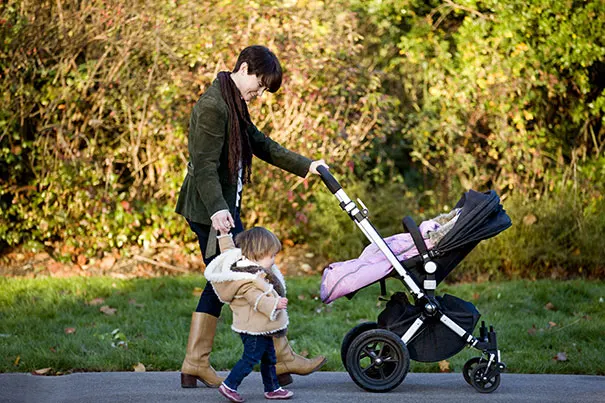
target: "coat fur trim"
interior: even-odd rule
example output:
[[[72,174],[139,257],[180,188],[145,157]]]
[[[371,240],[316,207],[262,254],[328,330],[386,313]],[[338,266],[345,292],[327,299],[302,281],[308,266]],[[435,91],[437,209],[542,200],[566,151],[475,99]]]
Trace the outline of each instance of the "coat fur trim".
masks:
[[[237,333],[243,333],[253,335],[270,335],[278,337],[277,334],[278,333],[284,332],[288,327],[289,323],[289,318],[286,318],[286,320],[285,325],[277,329],[271,331],[263,332],[253,332],[236,328],[233,324],[230,328]]]

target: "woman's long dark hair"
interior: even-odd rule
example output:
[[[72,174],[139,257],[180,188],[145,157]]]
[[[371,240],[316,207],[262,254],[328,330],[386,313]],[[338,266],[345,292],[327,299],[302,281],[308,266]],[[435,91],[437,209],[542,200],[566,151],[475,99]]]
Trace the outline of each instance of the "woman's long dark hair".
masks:
[[[248,126],[252,124],[246,103],[242,97],[240,92],[230,76],[231,72],[223,71],[218,74],[222,95],[228,107],[229,117],[228,128],[229,132],[228,159],[230,178],[232,182],[236,182],[240,165],[242,169],[242,183],[249,183],[252,160],[252,149],[247,132]],[[238,72],[243,62],[247,62],[248,67],[247,71],[249,75],[255,74],[260,77],[263,85],[271,92],[275,92],[280,88],[282,80],[282,72],[280,64],[276,56],[266,47],[256,45],[245,48],[240,54],[233,72]]]

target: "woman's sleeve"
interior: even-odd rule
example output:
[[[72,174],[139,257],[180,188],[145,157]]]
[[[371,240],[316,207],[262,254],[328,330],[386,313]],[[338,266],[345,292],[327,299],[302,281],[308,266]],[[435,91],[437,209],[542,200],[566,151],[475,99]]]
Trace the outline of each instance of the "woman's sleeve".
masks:
[[[202,101],[195,116],[195,121],[190,122],[194,126],[189,136],[190,148],[190,156],[193,166],[194,183],[198,194],[207,209],[210,216],[221,210],[228,210],[228,206],[223,196],[218,171],[227,125],[227,114],[210,97]]]
[[[297,175],[301,177],[305,177],[309,170],[310,165],[312,161],[308,158],[287,149],[271,139],[261,132],[252,124],[248,128],[248,132],[254,155],[267,162],[289,172]]]

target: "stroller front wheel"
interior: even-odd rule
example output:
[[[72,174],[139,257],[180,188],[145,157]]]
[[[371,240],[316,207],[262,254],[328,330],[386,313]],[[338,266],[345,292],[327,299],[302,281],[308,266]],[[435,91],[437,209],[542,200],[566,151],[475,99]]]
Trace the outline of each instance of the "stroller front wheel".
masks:
[[[470,385],[472,385],[472,378],[471,376],[472,372],[478,364],[482,362],[482,358],[480,357],[474,357],[470,359],[465,363],[465,364],[462,371],[465,381]]]
[[[500,381],[500,373],[491,371],[486,363],[480,363],[475,366],[471,373],[471,384],[478,392],[483,393],[490,393],[494,391],[499,387]]]
[[[367,391],[376,392],[387,392],[395,388],[403,381],[409,370],[410,358],[408,350],[404,342],[393,332],[382,329],[372,329],[359,334],[352,342],[346,355],[347,371],[356,384]]]

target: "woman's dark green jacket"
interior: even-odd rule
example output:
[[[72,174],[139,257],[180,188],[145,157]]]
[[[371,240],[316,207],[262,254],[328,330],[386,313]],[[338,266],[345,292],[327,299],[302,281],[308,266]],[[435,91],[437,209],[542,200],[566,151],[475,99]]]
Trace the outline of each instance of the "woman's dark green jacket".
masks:
[[[218,211],[228,209],[233,217],[235,210],[237,183],[232,183],[229,179],[228,156],[228,108],[222,96],[219,81],[215,80],[209,88],[200,98],[194,107],[191,115],[188,139],[189,162],[187,174],[181,188],[175,212],[194,222],[210,225],[212,215]],[[253,124],[248,127],[248,134],[254,155],[271,164],[305,178],[312,160],[286,149],[260,132]]]

